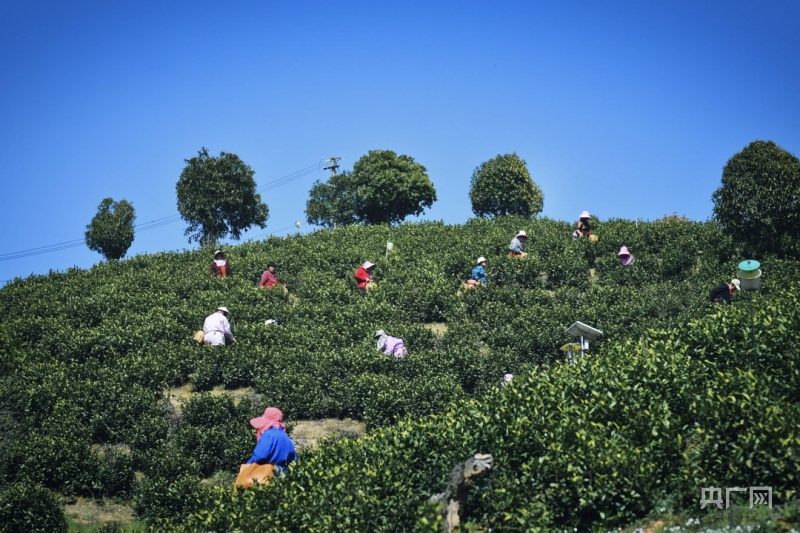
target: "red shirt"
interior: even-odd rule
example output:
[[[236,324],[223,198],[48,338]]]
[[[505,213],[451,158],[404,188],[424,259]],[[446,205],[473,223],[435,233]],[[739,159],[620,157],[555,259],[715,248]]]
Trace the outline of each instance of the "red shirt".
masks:
[[[367,270],[360,266],[355,272],[354,276],[358,283],[357,287],[360,289],[365,289],[367,284],[370,280],[371,276]]]

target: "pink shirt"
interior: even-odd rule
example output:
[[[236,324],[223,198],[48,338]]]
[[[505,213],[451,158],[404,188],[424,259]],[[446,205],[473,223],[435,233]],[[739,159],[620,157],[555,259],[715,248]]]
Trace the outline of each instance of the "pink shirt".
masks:
[[[279,284],[278,279],[276,274],[266,269],[262,275],[259,285],[263,287],[268,284]]]

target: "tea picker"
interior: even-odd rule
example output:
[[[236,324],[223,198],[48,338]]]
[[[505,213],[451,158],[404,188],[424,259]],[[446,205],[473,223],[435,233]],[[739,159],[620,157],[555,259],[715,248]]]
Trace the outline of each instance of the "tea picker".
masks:
[[[732,279],[729,283],[725,283],[713,289],[710,294],[710,302],[716,304],[721,304],[730,303],[734,290],[741,290],[741,283],[739,279]]]
[[[574,231],[572,235],[573,238],[578,238],[586,236],[591,238],[590,213],[585,210],[580,213],[578,222]]]
[[[232,275],[232,271],[225,254],[222,250],[216,250],[214,254],[214,259],[211,264],[210,269],[211,275],[221,277],[227,277]]]
[[[375,287],[375,283],[372,278],[372,273],[376,265],[370,261],[366,261],[355,271],[354,276],[356,280],[358,289],[367,290],[371,289]]]
[[[383,330],[381,329],[376,331],[373,338],[376,340],[376,349],[386,355],[394,356],[397,359],[402,359],[407,355],[407,351],[403,339],[389,335]]]
[[[213,313],[205,318],[203,329],[205,344],[216,346],[221,346],[226,344],[226,340],[236,345],[236,341],[232,333],[231,326],[229,321],[230,313],[226,307],[221,306]]]
[[[509,247],[509,257],[520,258],[524,258],[527,254],[524,250],[525,246],[528,241],[528,236],[524,230],[520,230],[511,241]]]

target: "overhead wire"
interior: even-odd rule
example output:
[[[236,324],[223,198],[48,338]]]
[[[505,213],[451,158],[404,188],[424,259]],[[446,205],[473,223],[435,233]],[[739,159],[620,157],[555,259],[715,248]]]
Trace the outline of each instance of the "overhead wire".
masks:
[[[256,190],[260,192],[265,192],[281,186],[318,171],[322,168],[322,163],[320,162],[295,172],[284,177],[265,184]]]
[[[75,239],[60,243],[28,249],[10,253],[0,254],[0,262],[34,256],[77,247],[85,245],[85,239]],[[257,189],[257,192],[265,192],[284,185],[318,171],[322,168],[322,163],[319,162],[294,172],[288,175],[266,183]],[[134,225],[134,233],[153,229],[180,221],[183,217],[179,214],[156,219],[143,223]],[[270,235],[288,229],[295,226],[289,226],[264,235]]]
[[[265,236],[271,235],[294,228],[295,228],[299,227],[295,224],[291,225],[293,226],[290,226],[283,228],[278,229],[271,232],[269,232],[258,235],[251,237],[254,239]]]

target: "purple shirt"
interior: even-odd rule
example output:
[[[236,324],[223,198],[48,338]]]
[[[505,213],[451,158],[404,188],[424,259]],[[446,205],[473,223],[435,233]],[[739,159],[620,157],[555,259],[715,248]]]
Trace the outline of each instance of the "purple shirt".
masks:
[[[397,358],[403,358],[406,354],[406,350],[403,339],[386,335],[380,338],[377,342],[377,349],[387,355],[393,355]]]

